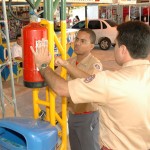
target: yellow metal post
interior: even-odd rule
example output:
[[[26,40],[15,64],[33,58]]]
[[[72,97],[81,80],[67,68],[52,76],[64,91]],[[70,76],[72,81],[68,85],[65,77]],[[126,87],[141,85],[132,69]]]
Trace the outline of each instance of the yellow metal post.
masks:
[[[34,118],[37,119],[39,115],[39,106],[37,102],[38,101],[38,97],[39,89],[38,88],[34,88],[32,92],[33,96],[33,107],[34,111],[33,109],[34,113]]]
[[[62,127],[62,143],[61,150],[66,150],[67,148],[67,99],[66,97],[62,97],[62,118],[63,122]],[[66,44],[66,38],[67,40],[66,35],[66,20],[62,20],[61,23],[61,41],[63,49],[62,58],[66,60],[67,59],[66,46],[67,42]],[[65,80],[66,78],[66,73],[67,75],[66,69],[62,68],[62,71],[61,76],[62,74]]]

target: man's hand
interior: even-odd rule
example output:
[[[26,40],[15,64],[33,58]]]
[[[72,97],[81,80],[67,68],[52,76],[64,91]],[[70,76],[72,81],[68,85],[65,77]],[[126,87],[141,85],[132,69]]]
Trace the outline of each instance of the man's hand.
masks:
[[[69,63],[65,60],[64,60],[60,57],[55,57],[55,63],[57,66],[61,65],[62,67],[66,67],[68,64]]]
[[[40,68],[42,64],[47,64],[47,66],[50,62],[51,60],[51,55],[49,54],[48,47],[47,45],[41,44],[42,45],[38,45],[37,50],[36,52],[32,46],[30,46],[30,48],[34,56],[34,60],[37,67]]]

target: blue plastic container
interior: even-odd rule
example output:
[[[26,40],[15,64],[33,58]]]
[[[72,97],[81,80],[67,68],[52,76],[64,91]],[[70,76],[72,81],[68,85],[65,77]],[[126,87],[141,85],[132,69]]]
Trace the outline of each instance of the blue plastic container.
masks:
[[[36,120],[28,118],[7,118],[5,119],[1,119],[0,122],[0,150],[55,150],[57,142],[58,142],[58,136],[57,129],[49,124],[49,122],[42,121],[40,120]]]

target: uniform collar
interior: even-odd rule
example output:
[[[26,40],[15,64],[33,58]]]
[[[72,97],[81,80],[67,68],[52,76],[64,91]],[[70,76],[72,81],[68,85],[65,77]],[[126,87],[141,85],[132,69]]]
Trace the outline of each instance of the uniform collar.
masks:
[[[127,62],[123,64],[123,67],[134,66],[141,65],[145,65],[150,64],[149,60],[145,60],[139,59],[138,60],[134,60]]]
[[[85,65],[86,66],[90,57],[91,57],[91,53],[88,53],[90,54],[83,59],[83,60],[78,63],[78,64]]]

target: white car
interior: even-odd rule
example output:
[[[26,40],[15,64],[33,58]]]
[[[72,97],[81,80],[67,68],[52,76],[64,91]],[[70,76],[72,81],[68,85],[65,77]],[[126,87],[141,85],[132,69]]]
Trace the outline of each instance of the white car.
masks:
[[[88,21],[88,28],[92,29],[95,32],[96,36],[96,40],[95,44],[99,44],[100,49],[104,50],[108,50],[112,44],[112,47],[115,43],[114,41],[117,35],[117,30],[116,28],[117,24],[111,20],[105,19],[91,19],[89,20]],[[85,20],[81,21],[80,21],[72,26],[73,29],[78,29],[85,28]]]

